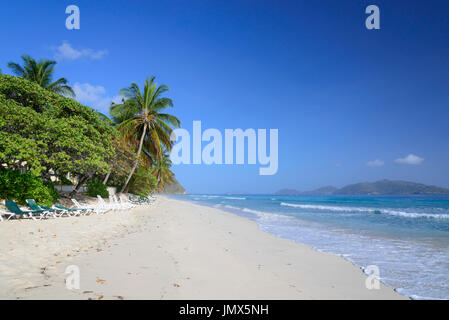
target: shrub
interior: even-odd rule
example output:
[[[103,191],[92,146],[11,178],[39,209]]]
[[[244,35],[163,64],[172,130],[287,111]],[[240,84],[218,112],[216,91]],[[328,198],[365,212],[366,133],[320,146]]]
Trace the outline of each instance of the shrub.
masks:
[[[59,197],[59,192],[58,190],[54,188],[54,184],[51,182],[45,182],[44,184],[47,188],[51,197],[52,203],[58,202],[57,201]]]
[[[87,194],[92,197],[97,197],[95,196],[99,195],[104,198],[108,198],[109,197],[109,193],[105,184],[104,185],[101,181],[94,179],[96,180],[92,180],[87,183]]]
[[[26,199],[34,199],[39,204],[47,206],[52,206],[57,201],[59,194],[57,190],[53,187],[52,183],[43,183],[41,177],[29,172],[23,173],[18,170],[0,168],[0,198],[4,199],[13,200],[22,205],[26,205]]]
[[[129,192],[141,196],[146,197],[155,190],[157,183],[156,178],[152,175],[150,170],[142,168],[138,168],[135,172],[131,180],[128,188]]]

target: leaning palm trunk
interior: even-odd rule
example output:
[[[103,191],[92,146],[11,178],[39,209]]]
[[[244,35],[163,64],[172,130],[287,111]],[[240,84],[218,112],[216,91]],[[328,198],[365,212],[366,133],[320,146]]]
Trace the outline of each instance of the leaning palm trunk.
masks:
[[[140,141],[139,148],[137,153],[135,162],[131,171],[127,179],[120,192],[121,193],[123,193],[127,187],[129,183],[129,182],[133,175],[136,169],[139,162],[139,157],[142,150],[144,140],[146,133],[147,128],[147,124],[145,123],[142,135]]]
[[[112,172],[112,168],[108,173],[103,181],[103,184],[106,185],[109,179]]]

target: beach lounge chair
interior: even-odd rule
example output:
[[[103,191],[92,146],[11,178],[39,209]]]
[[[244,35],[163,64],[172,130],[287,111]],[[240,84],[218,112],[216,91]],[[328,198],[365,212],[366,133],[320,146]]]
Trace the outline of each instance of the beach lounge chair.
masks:
[[[64,215],[64,214],[68,217],[72,216],[71,215],[71,212],[67,210],[59,208],[52,208],[40,205],[40,206],[42,209],[50,211],[50,212],[54,212],[57,217],[63,217]]]
[[[44,212],[44,216],[45,218],[49,215],[53,216],[54,218],[62,216],[63,212],[60,210],[61,211],[57,211],[53,209],[47,207],[39,206],[34,199],[26,199],[26,201],[28,205],[31,209],[32,210],[38,212],[36,211],[43,210]]]
[[[71,199],[75,206],[80,209],[93,211],[98,214],[103,213],[105,213],[110,210],[108,209],[103,208],[99,203],[97,206],[90,206],[82,205],[75,199]]]
[[[137,205],[141,205],[145,204],[145,201],[141,199],[143,198],[141,197],[136,198],[138,199],[133,199],[130,195],[129,198],[128,198],[130,202]]]
[[[102,201],[104,205],[109,207],[110,209],[115,210],[120,210],[124,209],[115,201],[117,200],[113,198],[115,197],[110,195],[109,198],[109,204],[105,204],[107,203],[99,196],[98,195],[99,201]]]
[[[87,210],[76,208],[68,208],[58,204],[56,204],[52,207],[54,207],[57,209],[65,210],[65,211],[73,213],[74,216],[85,215],[89,214],[94,210]]]
[[[120,210],[128,210],[134,207],[132,204],[123,202],[121,198],[122,197],[118,197],[120,198],[120,202],[118,199],[116,195],[112,195],[111,197],[110,195],[111,203],[113,200],[114,205]]]
[[[118,204],[119,202],[120,206],[126,210],[127,209],[131,209],[135,207],[136,205],[133,204],[129,202],[123,201],[122,197],[120,196],[118,197],[118,201],[116,196],[114,196]]]
[[[6,219],[9,220],[13,217],[17,218],[28,217],[34,220],[36,220],[37,219],[33,216],[38,214],[41,220],[44,216],[44,210],[32,211],[25,211],[21,210],[17,204],[12,200],[5,200],[5,205],[6,207],[9,211],[10,212],[5,214],[10,216]]]

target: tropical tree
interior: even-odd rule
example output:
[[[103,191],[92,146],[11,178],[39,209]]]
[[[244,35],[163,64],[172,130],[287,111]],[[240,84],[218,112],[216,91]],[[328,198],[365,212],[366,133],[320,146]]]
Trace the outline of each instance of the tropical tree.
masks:
[[[19,63],[9,62],[8,66],[15,75],[16,75],[37,83],[42,87],[54,93],[71,97],[75,97],[75,92],[68,84],[68,80],[64,78],[61,78],[53,82],[54,69],[57,63],[56,61],[48,60],[45,59],[37,61],[29,56],[24,54],[22,57],[23,63],[23,67]]]
[[[181,123],[179,119],[171,114],[163,113],[166,108],[173,107],[173,103],[171,99],[161,96],[168,91],[168,86],[162,85],[158,86],[154,76],[146,80],[144,87],[143,94],[137,83],[132,83],[130,87],[121,90],[120,93],[124,98],[123,103],[111,106],[110,113],[116,123],[119,130],[127,143],[134,146],[137,150],[133,166],[126,181],[120,192],[124,192],[139,163],[143,149],[145,155],[154,155],[155,159],[163,159],[163,150],[171,150],[173,143],[171,140],[172,128],[176,128],[180,127]]]
[[[155,176],[156,180],[156,190],[163,191],[166,185],[174,182],[174,173],[170,170],[172,163],[169,157],[168,153],[164,153],[161,159],[157,159],[154,163],[151,173]]]
[[[146,169],[142,167],[138,167],[135,173],[130,181],[128,188],[131,193],[142,196],[142,197],[146,197],[156,189],[156,178],[152,175],[151,170]]]
[[[118,134],[117,130],[107,122],[95,111],[69,98],[49,92],[35,83],[22,78],[6,75],[0,75],[0,165],[13,169],[25,169],[41,176],[45,181],[49,181],[54,176],[64,176],[68,173],[79,178],[79,182],[76,190],[86,181],[95,175],[103,175],[110,171],[115,155],[115,151],[112,143],[116,138]]]

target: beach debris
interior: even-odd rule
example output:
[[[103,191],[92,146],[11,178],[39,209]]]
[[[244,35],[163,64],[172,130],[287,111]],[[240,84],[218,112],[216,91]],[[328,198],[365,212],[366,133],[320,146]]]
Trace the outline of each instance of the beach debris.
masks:
[[[124,297],[120,296],[113,296],[120,300],[124,300]]]
[[[32,286],[34,287],[29,287],[25,288],[25,290],[29,290],[39,288],[39,286]]]
[[[180,288],[180,285],[176,283],[174,283],[173,286],[178,288],[179,286]]]
[[[102,295],[98,297],[98,300],[100,300],[104,299],[104,296]]]
[[[96,282],[102,284],[104,284],[106,281],[107,280],[99,279],[97,278]]]

